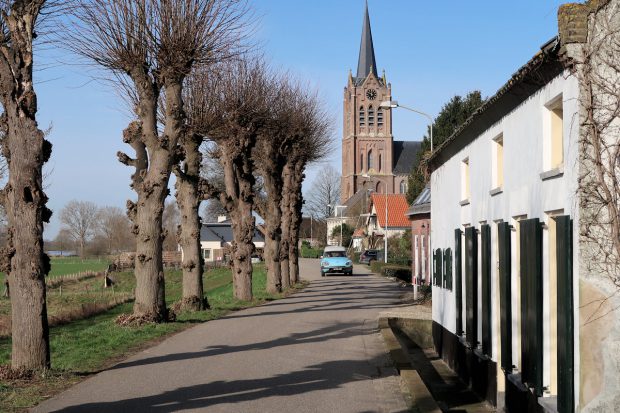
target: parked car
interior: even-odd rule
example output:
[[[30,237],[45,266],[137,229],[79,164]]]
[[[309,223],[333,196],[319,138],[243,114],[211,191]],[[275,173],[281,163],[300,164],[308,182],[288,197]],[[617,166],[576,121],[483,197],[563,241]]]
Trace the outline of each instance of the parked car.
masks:
[[[346,248],[335,246],[327,246],[325,249],[321,258],[320,267],[321,265],[321,276],[324,276],[329,273],[341,273],[347,275],[352,275],[353,271],[353,265],[351,260],[346,256]]]
[[[370,250],[366,250],[360,255],[359,262],[361,264],[365,264],[370,265],[372,261],[379,261],[383,259],[383,251],[374,249],[368,249]]]

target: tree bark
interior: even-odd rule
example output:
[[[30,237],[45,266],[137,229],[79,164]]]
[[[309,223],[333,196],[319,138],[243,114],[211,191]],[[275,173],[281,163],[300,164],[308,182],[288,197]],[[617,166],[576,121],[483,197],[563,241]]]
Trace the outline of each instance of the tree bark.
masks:
[[[32,47],[34,24],[44,1],[33,1],[15,2],[11,7],[10,15],[2,16],[11,40],[1,46],[0,61],[0,93],[4,112],[2,119],[5,135],[2,143],[3,153],[7,160],[9,173],[8,183],[2,193],[2,202],[6,210],[8,222],[7,246],[2,251],[1,269],[7,274],[11,295],[12,333],[12,368],[38,369],[50,367],[49,333],[46,304],[45,277],[49,271],[49,258],[43,251],[43,222],[48,222],[52,212],[46,207],[47,198],[42,187],[42,166],[51,156],[51,144],[46,140],[36,121],[37,99],[33,86],[33,60]]]
[[[262,215],[264,216],[266,233],[265,244],[265,260],[267,268],[267,292],[272,293],[277,293],[282,291],[282,278],[280,264],[280,253],[282,213],[280,205],[282,200],[282,190],[281,177],[276,177],[268,173],[264,173],[264,187],[267,192],[268,198],[265,210]]]
[[[291,192],[293,189],[293,169],[289,161],[283,168],[282,176],[283,174],[283,195],[281,203],[282,218],[281,229],[280,268],[281,266],[281,271],[282,285],[284,289],[290,288],[291,284],[290,273],[290,260],[289,262],[291,232],[290,234],[292,219],[292,212],[290,208],[291,196]]]
[[[182,167],[174,170],[177,178],[176,187],[176,197],[181,217],[178,235],[179,243],[183,252],[182,268],[183,274],[183,295],[179,306],[181,310],[192,311],[200,311],[208,308],[208,303],[204,296],[202,274],[203,276],[203,259],[201,253],[200,237],[201,223],[199,212],[200,201],[198,192],[199,188],[200,172],[202,157],[199,149],[202,138],[188,133],[183,136],[181,145],[185,154],[185,160]]]
[[[300,279],[299,272],[299,236],[302,220],[302,209],[303,205],[302,186],[304,178],[304,170],[305,164],[299,160],[295,166],[294,171],[293,182],[290,200],[291,220],[290,227],[289,260],[290,270],[289,274],[291,286],[298,283]]]

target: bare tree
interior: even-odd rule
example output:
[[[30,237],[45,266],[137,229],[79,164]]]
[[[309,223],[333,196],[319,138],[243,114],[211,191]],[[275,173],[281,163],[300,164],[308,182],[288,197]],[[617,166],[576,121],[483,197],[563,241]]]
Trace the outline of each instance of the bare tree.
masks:
[[[316,219],[323,220],[331,216],[335,205],[339,202],[340,196],[340,174],[330,165],[322,166],[306,196],[305,211]]]
[[[305,170],[308,165],[325,158],[330,152],[330,133],[332,129],[332,122],[324,110],[324,106],[315,94],[306,97],[305,102],[300,113],[301,124],[298,128],[298,139],[291,147],[287,157],[287,162],[283,169],[284,195],[281,203],[282,217],[281,270],[284,287],[299,282],[299,248],[298,244],[299,234],[302,218],[302,209],[303,205],[302,186],[305,175]]]
[[[620,75],[620,11],[616,4],[595,10],[590,17],[589,30],[586,43],[581,46],[578,53],[570,53],[580,86],[580,103],[582,107],[580,137],[580,166],[579,189],[581,193],[580,200],[580,235],[586,247],[579,249],[586,259],[591,276],[603,276],[614,284],[616,291],[610,294],[615,295],[620,287],[620,91],[619,87]]]
[[[2,250],[0,267],[8,276],[11,294],[12,334],[12,367],[31,369],[50,367],[49,332],[47,319],[45,277],[49,270],[49,258],[43,253],[43,222],[49,222],[51,211],[46,207],[47,199],[42,186],[42,167],[49,160],[52,147],[37,124],[37,97],[34,89],[33,74],[34,59],[33,43],[44,17],[57,4],[44,0],[0,1],[0,101],[4,111],[0,119],[2,153],[8,164],[8,182],[0,195],[0,202],[6,210],[8,222],[8,243]]]
[[[135,266],[136,286],[134,316],[144,320],[161,321],[167,319],[162,253],[162,216],[165,200],[168,195],[168,183],[173,166],[178,163],[177,146],[185,130],[185,113],[183,97],[183,84],[193,67],[215,63],[234,53],[235,35],[244,35],[245,25],[242,18],[246,9],[246,0],[188,0],[182,1],[136,0],[79,0],[80,5],[75,12],[77,19],[70,34],[70,43],[75,51],[115,74],[126,93],[134,102],[137,119],[124,132],[124,140],[135,152],[135,159],[123,153],[117,154],[121,162],[136,169],[132,177],[132,186],[138,196],[137,202],[128,201],[128,214],[133,223],[137,241]]]
[[[62,225],[71,235],[74,241],[78,243],[80,256],[84,257],[84,251],[87,241],[95,235],[98,224],[98,215],[99,211],[97,206],[93,202],[73,200],[66,204],[60,212],[60,221]]]
[[[251,256],[255,249],[253,242],[255,227],[255,220],[253,215],[254,199],[255,170],[252,156],[252,152],[260,134],[266,123],[270,104],[269,95],[272,82],[262,59],[249,57],[230,64],[218,75],[202,76],[200,82],[195,82],[197,96],[206,97],[206,103],[196,106],[204,108],[193,119],[195,128],[217,144],[215,156],[223,167],[225,187],[223,191],[203,179],[202,192],[208,196],[218,198],[232,220],[233,240],[231,248],[233,267],[234,295],[237,299],[248,300],[252,299],[252,271]]]
[[[181,216],[177,202],[172,200],[165,203],[162,215],[163,240],[162,247],[164,251],[176,251],[178,244],[177,235],[181,221]]]
[[[127,250],[135,244],[135,240],[131,231],[131,223],[124,212],[120,208],[107,206],[100,209],[98,216],[97,231],[106,242],[108,254],[112,254]]]

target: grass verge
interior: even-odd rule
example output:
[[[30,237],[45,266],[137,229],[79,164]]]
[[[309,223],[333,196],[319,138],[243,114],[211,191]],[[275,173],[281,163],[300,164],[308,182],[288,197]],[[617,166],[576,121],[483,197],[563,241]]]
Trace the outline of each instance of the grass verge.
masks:
[[[31,407],[71,386],[90,375],[108,367],[142,349],[148,347],[173,334],[191,327],[195,324],[219,318],[232,311],[255,306],[271,300],[282,298],[292,291],[275,295],[266,293],[266,272],[263,265],[257,265],[254,270],[253,281],[254,300],[250,302],[235,300],[232,294],[232,280],[230,270],[223,268],[214,269],[205,273],[203,281],[211,309],[203,312],[178,314],[176,323],[152,324],[136,327],[121,327],[115,324],[114,319],[121,314],[131,312],[132,303],[122,304],[103,314],[51,328],[50,335],[52,362],[52,369],[29,380],[5,380],[0,383],[0,412],[19,412]],[[180,271],[166,271],[166,300],[169,306],[181,298],[182,288],[182,275]],[[10,363],[11,342],[9,337],[0,338],[0,364]],[[134,282],[131,273],[123,273],[117,277],[120,290],[132,290]]]

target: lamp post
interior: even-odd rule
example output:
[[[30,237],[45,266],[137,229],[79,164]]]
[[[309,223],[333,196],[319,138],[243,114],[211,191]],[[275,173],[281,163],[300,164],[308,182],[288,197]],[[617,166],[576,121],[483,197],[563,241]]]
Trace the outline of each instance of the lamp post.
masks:
[[[387,183],[384,188],[385,202],[385,217],[384,240],[384,261],[387,265],[388,261],[388,204]],[[375,179],[366,173],[360,176],[369,179]]]
[[[430,123],[430,134],[431,152],[433,152],[433,129],[434,119],[428,114],[424,112],[404,106],[400,105],[397,101],[385,101],[380,104],[380,108],[385,109],[402,108],[418,114],[423,116],[429,119]]]

